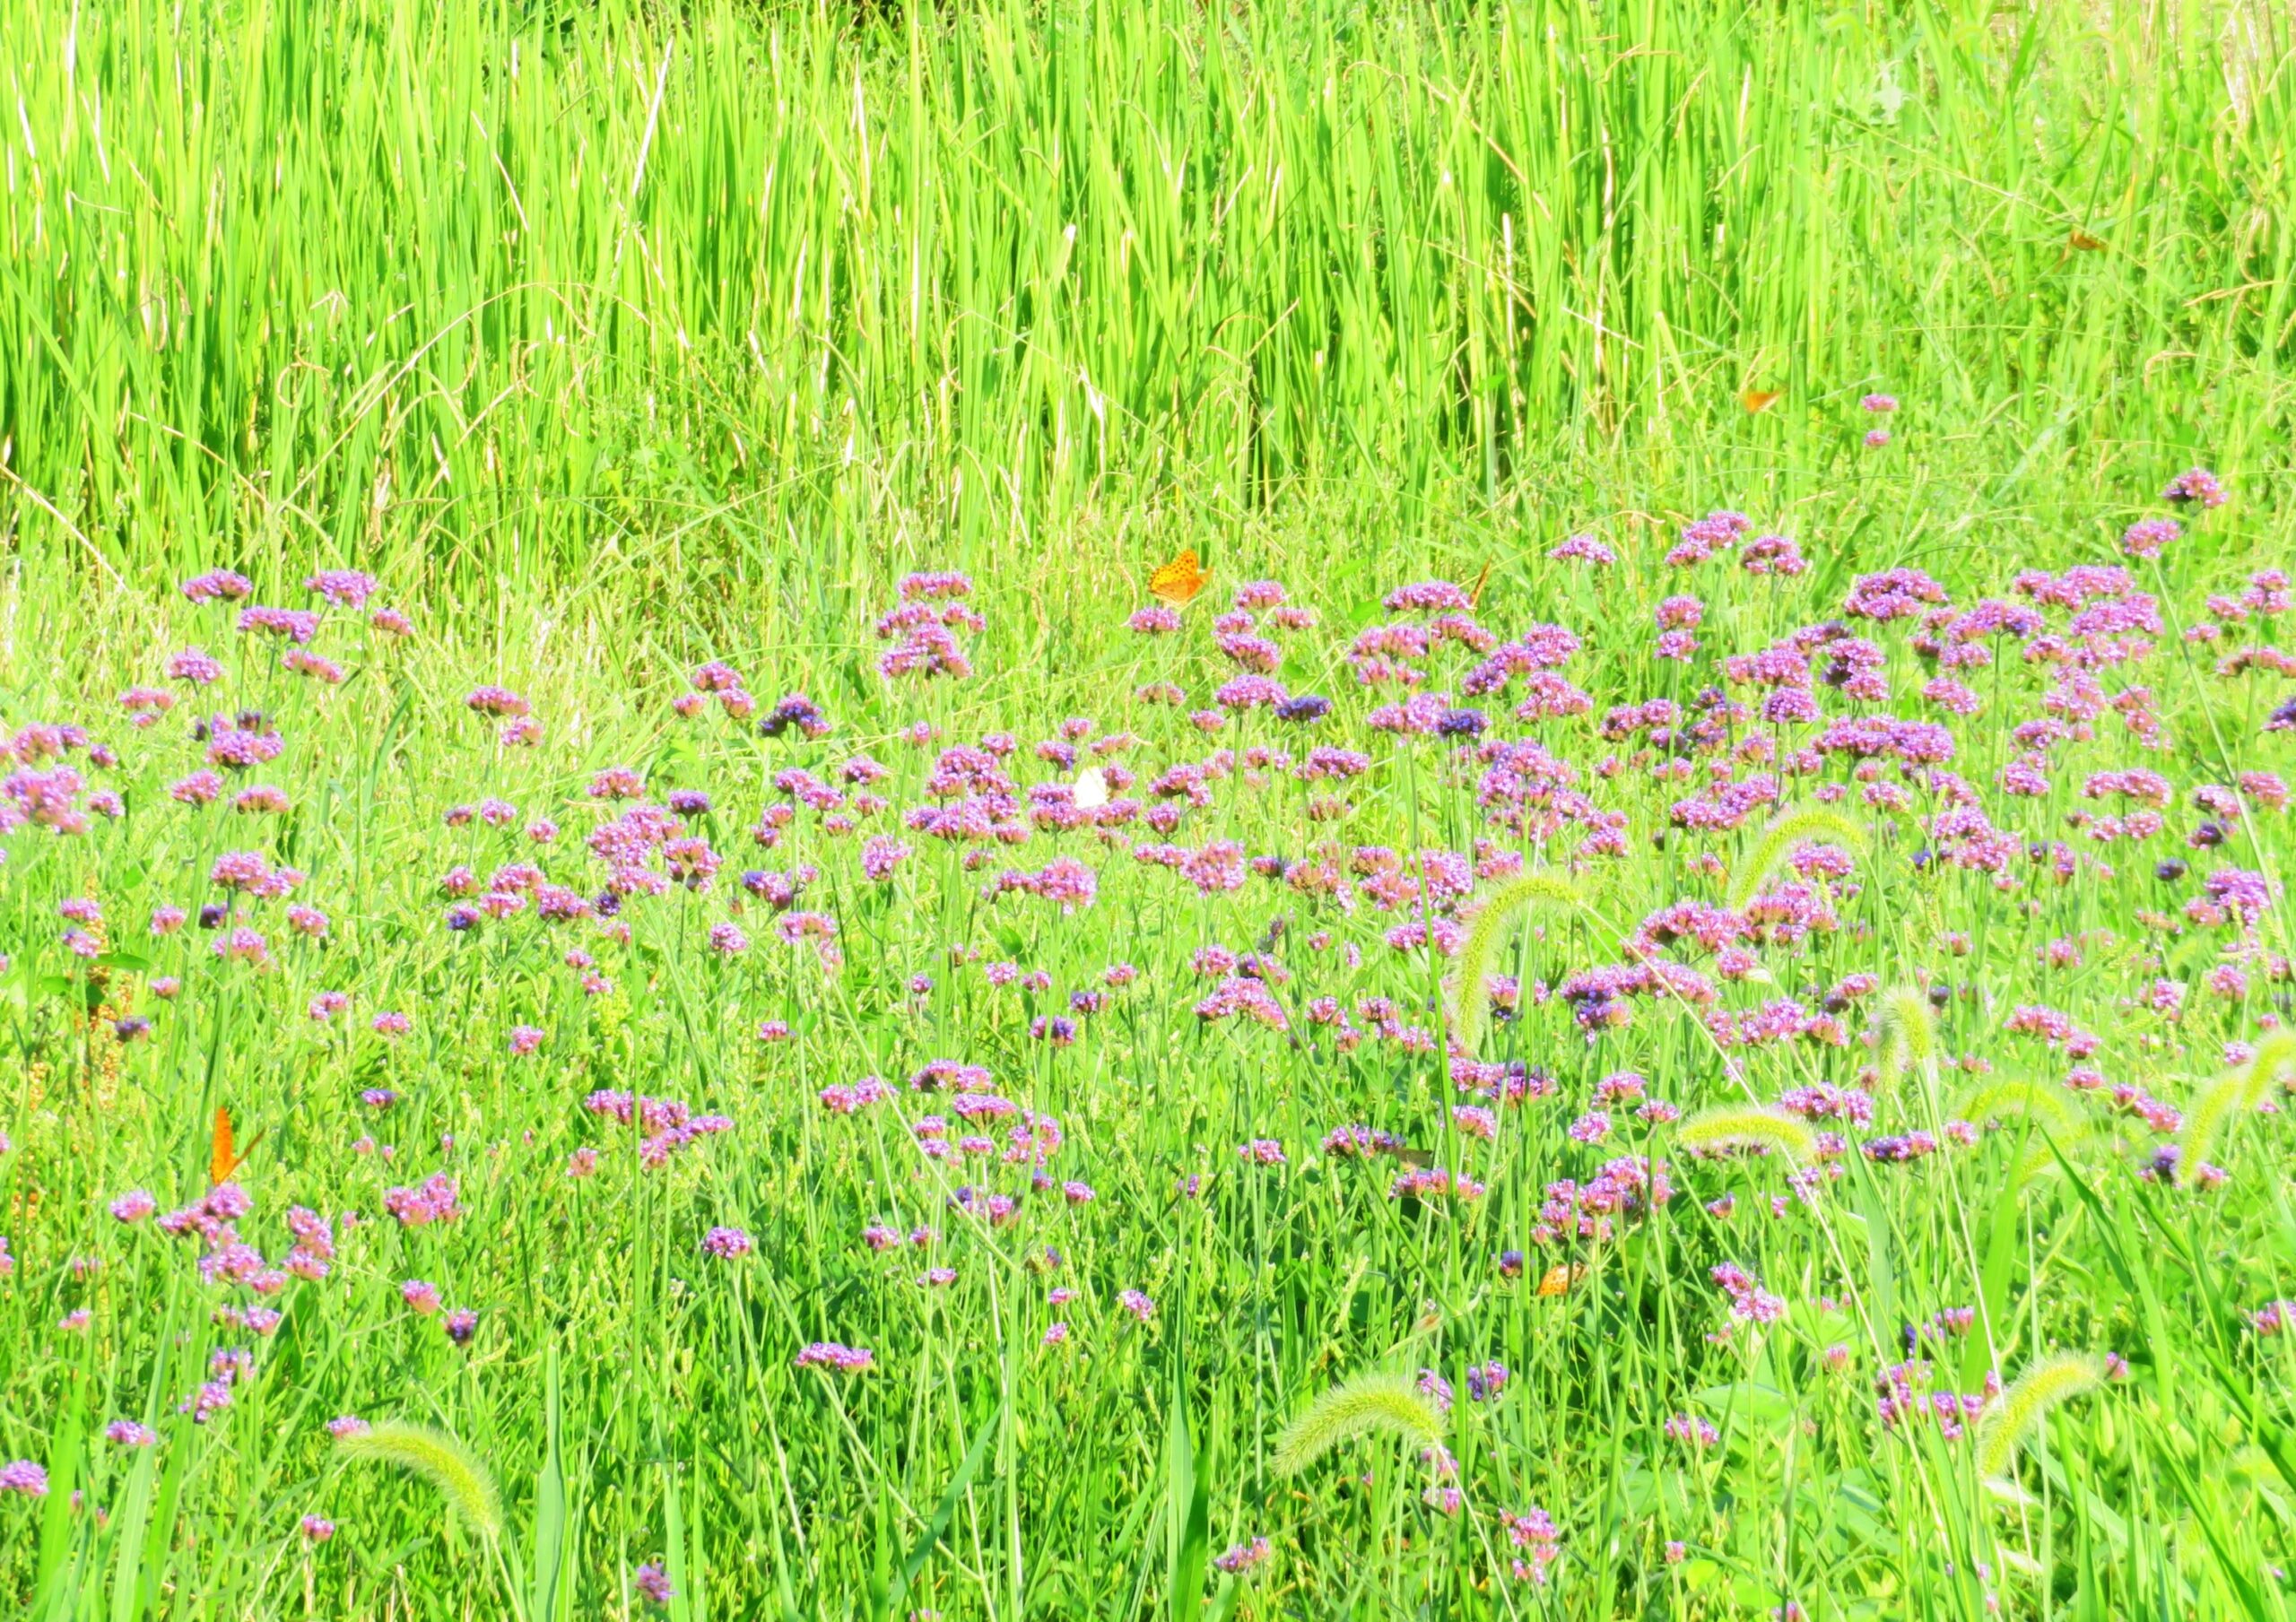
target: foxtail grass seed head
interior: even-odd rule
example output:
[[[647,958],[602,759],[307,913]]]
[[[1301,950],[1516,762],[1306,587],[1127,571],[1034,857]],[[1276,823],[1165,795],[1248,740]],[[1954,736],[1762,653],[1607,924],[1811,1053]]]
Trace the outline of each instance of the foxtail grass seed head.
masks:
[[[1840,812],[1820,805],[1787,812],[1771,820],[1740,860],[1731,880],[1727,900],[1729,911],[1744,913],[1775,872],[1801,845],[1826,843],[1857,856],[1865,854],[1870,842],[1864,828]]]
[[[1578,886],[1561,874],[1535,872],[1521,874],[1482,899],[1473,910],[1447,989],[1452,1033],[1460,1049],[1471,1054],[1479,1047],[1490,1019],[1490,975],[1510,931],[1528,915],[1544,913],[1567,915],[1587,905]]]
[[[1700,1156],[1776,1155],[1796,1166],[1809,1165],[1817,1156],[1819,1136],[1805,1120],[1779,1106],[1724,1106],[1705,1109],[1683,1118],[1674,1128],[1674,1142],[1684,1153]]]
[[[1891,989],[1882,999],[1878,1038],[1879,1071],[1882,1092],[1892,1093],[1909,1071],[1926,1074],[1934,1069],[1938,1055],[1936,1024],[1931,999],[1917,987],[1900,986]]]
[[[1974,1462],[1980,1479],[2008,1479],[2020,1449],[2031,1440],[2050,1410],[2101,1385],[2107,1377],[2106,1359],[2090,1353],[2059,1352],[2038,1360],[2004,1392],[1997,1404],[1989,1409],[1976,1432]]]
[[[1322,1392],[1280,1433],[1272,1461],[1279,1474],[1297,1475],[1340,1444],[1365,1436],[1387,1435],[1414,1448],[1439,1444],[1446,1427],[1443,1412],[1411,1375],[1367,1370]]]
[[[392,1465],[421,1479],[436,1490],[448,1508],[481,1536],[492,1540],[501,1531],[501,1508],[493,1477],[475,1454],[452,1434],[435,1427],[393,1420],[380,1421],[337,1434],[335,1450],[346,1459]]]

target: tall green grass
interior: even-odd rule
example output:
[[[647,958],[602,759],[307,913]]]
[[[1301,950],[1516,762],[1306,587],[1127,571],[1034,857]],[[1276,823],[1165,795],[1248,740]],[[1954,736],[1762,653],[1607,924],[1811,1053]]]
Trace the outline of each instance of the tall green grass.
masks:
[[[1592,4],[1195,5],[1177,0],[874,7],[416,0],[26,0],[0,17],[9,81],[0,217],[0,515],[19,543],[66,548],[96,574],[222,559],[259,568],[319,551],[427,573],[451,589],[576,579],[628,559],[703,598],[788,568],[840,579],[869,549],[919,545],[973,564],[1096,514],[1231,533],[1292,491],[1343,490],[1357,516],[1415,532],[1462,503],[1505,502],[1534,524],[1578,499],[1574,473],[1630,450],[1801,490],[1846,467],[1859,391],[1887,386],[1908,400],[1904,426],[2010,447],[1986,497],[2005,503],[2045,472],[2089,478],[2138,454],[2146,477],[2197,445],[2244,476],[2283,466],[2292,356],[2290,21],[2274,6]],[[1785,397],[1750,420],[1736,395],[1755,385]]]
[[[114,717],[167,649],[230,640],[171,593],[194,566],[229,562],[300,603],[317,560],[384,575],[419,634],[403,650],[329,630],[354,672],[322,690],[239,654],[213,701],[275,713],[290,747],[276,824],[198,822],[167,801],[190,698],[131,738],[128,819],[96,839],[22,832],[0,871],[0,1460],[43,1461],[44,1503],[0,1494],[0,1597],[42,1619],[765,1616],[2283,1617],[2296,1560],[2287,1344],[2249,1315],[2296,1276],[2282,1118],[2195,1109],[2222,1193],[2139,1182],[2156,1143],[2095,1100],[2019,1078],[2055,1059],[1998,1016],[2035,997],[2093,1008],[2112,1074],[2196,1106],[2277,983],[2170,1025],[2114,1000],[2158,972],[2196,978],[2208,958],[2131,923],[2168,902],[2146,863],[2005,898],[1987,876],[1911,865],[1909,826],[1859,852],[1843,929],[1773,950],[1779,995],[1872,972],[1883,1120],[1928,1127],[1946,1106],[2002,1123],[1947,1160],[1885,1167],[1857,1159],[1813,1211],[1784,1193],[1810,1128],[1748,1100],[1857,1061],[1802,1045],[1734,1060],[1686,1009],[1590,1045],[1551,999],[1478,1036],[1562,1092],[1474,1149],[1455,1134],[1441,1067],[1198,1026],[1190,953],[1213,940],[1283,950],[1318,926],[1281,890],[1235,911],[1177,899],[1118,854],[1083,920],[979,897],[981,876],[922,854],[885,893],[829,863],[850,965],[839,983],[759,948],[735,968],[675,896],[602,949],[614,992],[507,930],[448,936],[440,870],[514,837],[439,826],[493,793],[585,819],[587,770],[617,761],[722,789],[718,832],[744,851],[761,750],[822,769],[928,715],[955,741],[1074,712],[1202,754],[1178,715],[1124,704],[1138,683],[1219,678],[1196,644],[1118,630],[1144,561],[1201,548],[1216,576],[1196,614],[1260,571],[1324,613],[1286,675],[1367,704],[1336,653],[1383,588],[1492,563],[1493,626],[1565,620],[1587,638],[1578,674],[1605,701],[1653,692],[1653,545],[1677,513],[1731,503],[1801,538],[1801,578],[1716,586],[1716,644],[1752,646],[1836,612],[1850,572],[1918,560],[1961,601],[2022,564],[2111,557],[2109,537],[2187,461],[2226,473],[2236,500],[2194,528],[2157,582],[2173,618],[2290,549],[2292,25],[2261,5],[419,4],[416,0],[25,0],[0,10],[0,723]],[[286,1201],[375,1214],[384,1189],[456,1167],[461,1227],[348,1236],[325,1286],[295,1285],[236,1408],[209,1427],[177,1413],[217,1346],[188,1248],[102,1214],[147,1182],[172,1203],[202,1188],[220,1101],[268,1130],[248,1179],[270,1250]],[[1101,1202],[1039,1220],[1085,1293],[1064,1350],[1013,1235],[953,1219],[883,1115],[843,1122],[819,1088],[956,1054],[1057,1113]],[[1875,1430],[1874,1380],[1942,1308],[1970,1305],[1980,1327],[1919,1342],[1940,1389],[2113,1350],[2132,1366],[2102,1391],[1990,1436],[2015,1491],[1988,1491],[1961,1444]],[[263,843],[310,872],[338,933],[244,984],[210,968],[209,937],[145,938],[217,851]],[[974,568],[981,675],[918,707],[867,673],[866,619],[909,560]],[[1335,1451],[1295,1478],[1286,1417],[1335,1414],[1350,1370],[1431,1368],[1462,1388],[1440,1439],[1479,1496],[1452,1520],[1421,1500],[1428,1426]],[[1494,974],[1551,977],[1688,891],[1687,841],[1638,848],[1585,907],[1544,909],[1478,946]],[[1256,848],[1297,837],[1466,846],[1471,794],[1429,762],[1383,755],[1345,828],[1280,825],[1241,799],[1200,824]],[[1532,1247],[1529,1272],[1500,1280],[1492,1255],[1613,1149],[1677,1151],[1684,1193],[1617,1245]],[[2148,680],[2178,775],[2292,768],[2252,741],[2276,700],[2169,640]],[[337,1456],[323,1422],[339,1411],[434,1425],[484,1469],[500,1531],[442,1514],[423,1483]],[[837,716],[833,741],[672,727],[664,703],[689,664],[722,655]],[[735,1135],[641,1175],[617,1144],[592,1179],[565,1175],[613,1086],[733,1113]],[[961,945],[1094,984],[1107,961],[1134,961],[1142,987],[1059,1057],[1025,1037],[1037,1004],[946,960]],[[1454,1149],[1492,1185],[1459,1217],[1316,1154],[1343,1121]],[[1561,1132],[1603,1073],[1629,1065],[1687,1111],[1603,1149]],[[1563,1528],[1551,1590],[1486,1583],[1498,1513],[1538,1504]],[[504,752],[456,698],[476,681],[516,685],[550,719],[544,750]],[[1709,1346],[1736,1261],[1790,1304],[1765,1334]],[[872,1255],[865,1221],[944,1228],[953,1287]],[[309,1021],[315,991],[418,1016],[398,1045]],[[58,944],[57,903],[106,899],[115,958],[93,972]],[[483,1313],[469,1349],[412,1315],[409,1275]],[[2028,830],[2057,831],[2088,768],[2128,763],[2109,720]],[[1543,556],[1567,527],[1623,543],[1600,586]],[[1422,1000],[1372,933],[1335,986]],[[878,1349],[848,1384],[790,1365],[822,1336]],[[1682,790],[1630,774],[1605,789],[1640,834]],[[1901,397],[1888,449],[1858,441],[1866,389]],[[1236,1583],[1206,1571],[1255,1533],[1276,1563]],[[1970,726],[1966,775],[1989,785],[2012,745]],[[728,1265],[697,1250],[720,1221],[759,1249]],[[2284,869],[2286,823],[2258,817],[2252,859]],[[1292,1164],[1246,1167],[1233,1145],[1265,1132]],[[148,1452],[100,1441],[117,1417],[167,1438]],[[676,1598],[648,1612],[632,1587],[658,1561]],[[1492,1357],[1513,1379],[1500,1401],[1465,1394]],[[530,1062],[504,1052],[503,1028],[550,1028]],[[122,1045],[111,1016],[159,1017],[153,1037]],[[1120,1314],[1121,1285],[1158,1302],[1152,1325]],[[2076,939],[2093,955],[2046,971],[2041,953]]]

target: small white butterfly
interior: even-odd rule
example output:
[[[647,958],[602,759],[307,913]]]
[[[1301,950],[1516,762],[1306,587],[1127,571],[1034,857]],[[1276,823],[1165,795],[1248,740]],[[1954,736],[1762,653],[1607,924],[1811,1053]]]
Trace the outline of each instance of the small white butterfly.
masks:
[[[1089,768],[1079,775],[1074,788],[1074,803],[1079,810],[1091,811],[1108,805],[1109,799],[1109,787],[1104,772],[1100,768]]]

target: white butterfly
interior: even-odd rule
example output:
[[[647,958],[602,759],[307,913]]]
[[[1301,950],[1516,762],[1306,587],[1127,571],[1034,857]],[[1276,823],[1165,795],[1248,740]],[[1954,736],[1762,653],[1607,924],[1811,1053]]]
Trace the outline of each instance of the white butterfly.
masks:
[[[1104,772],[1100,768],[1089,768],[1079,775],[1074,788],[1074,803],[1079,810],[1091,811],[1108,805],[1109,799],[1109,787]]]

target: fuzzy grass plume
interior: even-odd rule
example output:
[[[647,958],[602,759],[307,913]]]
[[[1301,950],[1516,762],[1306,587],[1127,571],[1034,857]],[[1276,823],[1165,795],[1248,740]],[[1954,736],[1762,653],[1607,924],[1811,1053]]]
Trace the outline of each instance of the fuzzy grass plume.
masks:
[[[2213,1151],[2233,1115],[2253,1106],[2250,1097],[2253,1079],[2251,1070],[2246,1067],[2220,1075],[2197,1092],[2187,1110],[2178,1139],[2179,1154],[2177,1163],[2181,1178],[2190,1179]]]
[[[393,1464],[427,1479],[443,1496],[453,1512],[483,1536],[491,1540],[500,1531],[501,1514],[498,1491],[491,1474],[463,1442],[442,1429],[387,1419],[375,1423],[366,1430],[344,1436],[336,1445],[344,1457]]]
[[[1779,1154],[1801,1166],[1814,1160],[1817,1147],[1815,1132],[1805,1121],[1776,1106],[1719,1106],[1692,1114],[1677,1124],[1675,1143],[1687,1153],[1720,1154],[1758,1149]]]
[[[1515,924],[1533,907],[1579,908],[1586,903],[1578,888],[1561,874],[1543,872],[1521,874],[1492,893],[1475,908],[1452,976],[1447,985],[1452,1030],[1459,1047],[1472,1055],[1487,1030],[1489,1020],[1488,979],[1492,966]]]
[[[1370,1371],[1359,1374],[1322,1393],[1305,1411],[1292,1420],[1279,1436],[1273,1462],[1279,1474],[1296,1475],[1331,1449],[1355,1437],[1380,1432],[1395,1435],[1412,1444],[1423,1446],[1440,1441],[1444,1427],[1442,1415],[1406,1374]]]
[[[2179,1136],[2179,1167],[2187,1175],[2211,1154],[2231,1118],[2261,1106],[2280,1076],[2296,1064],[2296,1029],[2277,1027],[2259,1038],[2248,1062],[2209,1081],[2192,1099]]]
[[[1935,1063],[1938,1048],[1935,1014],[1924,990],[1909,985],[1893,988],[1881,998],[1878,1054],[1879,1090],[1885,1095],[1892,1093],[1909,1069],[1930,1070]]]
[[[2250,1108],[2262,1102],[2274,1083],[2296,1070],[2296,1027],[2281,1026],[2263,1034],[2255,1044],[2253,1054],[2243,1071],[2249,1080],[2244,1103]]]
[[[2029,1120],[2062,1141],[2080,1136],[2086,1123],[2062,1092],[2025,1079],[2006,1079],[1979,1083],[1962,1092],[1953,1102],[1952,1115],[1970,1123],[2016,1118]]]
[[[1954,1101],[1951,1114],[1962,1120],[1980,1123],[1987,1120],[2020,1119],[2031,1124],[2044,1141],[2029,1143],[2012,1172],[2011,1186],[2021,1187],[2035,1176],[2055,1169],[2057,1163],[2049,1144],[2069,1149],[2086,1137],[2088,1123],[2061,1091],[2028,1080],[2008,1079],[1979,1083],[1964,1090]]]
[[[2007,1388],[2000,1403],[1980,1422],[1975,1441],[1977,1470],[1981,1479],[1998,1480],[2009,1477],[2018,1452],[2053,1408],[2099,1387],[2107,1377],[2103,1359],[2089,1352],[2058,1352],[2039,1359]]]
[[[1864,829],[1842,813],[1821,807],[1805,807],[1773,819],[1734,873],[1726,899],[1730,911],[1742,912],[1779,865],[1802,844],[1822,842],[1843,846],[1862,857],[1867,851],[1870,844]]]

